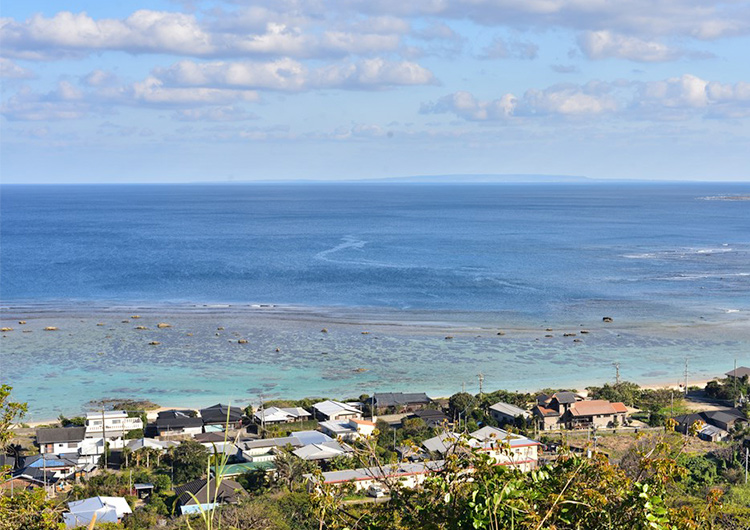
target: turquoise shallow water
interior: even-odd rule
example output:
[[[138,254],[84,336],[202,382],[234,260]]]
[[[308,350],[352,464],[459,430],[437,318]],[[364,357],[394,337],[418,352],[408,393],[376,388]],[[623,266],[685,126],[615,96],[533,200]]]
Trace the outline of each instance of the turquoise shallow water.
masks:
[[[582,343],[561,334],[580,331],[580,322],[545,331],[551,323],[510,322],[495,314],[458,315],[453,323],[446,314],[357,311],[295,309],[180,309],[97,310],[94,315],[88,307],[81,306],[61,312],[5,309],[3,324],[15,328],[2,337],[3,380],[15,385],[15,397],[29,402],[34,420],[81,412],[89,400],[116,397],[146,398],[164,406],[203,406],[218,402],[257,403],[260,398],[322,396],[345,398],[376,391],[423,390],[434,396],[450,395],[463,387],[476,393],[478,372],[484,373],[486,389],[534,390],[546,387],[582,387],[613,379],[612,361],[620,361],[623,377],[643,383],[676,383],[682,379],[685,358],[689,359],[690,379],[708,379],[731,368],[734,359],[748,357],[748,325],[738,315],[709,323],[698,320],[691,326],[677,328],[619,322],[609,326],[597,321],[583,323],[590,333],[576,336]],[[169,322],[171,328],[157,329],[158,322]],[[46,326],[57,326],[59,331],[43,331]],[[137,311],[141,319],[127,318]],[[17,325],[17,319],[26,319],[26,325]]]

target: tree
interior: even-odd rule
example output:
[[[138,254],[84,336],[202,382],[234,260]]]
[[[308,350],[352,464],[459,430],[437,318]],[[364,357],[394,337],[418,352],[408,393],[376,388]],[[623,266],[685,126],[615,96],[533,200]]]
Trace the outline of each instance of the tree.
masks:
[[[185,483],[203,476],[207,463],[208,455],[208,451],[204,446],[197,442],[192,440],[182,441],[174,450],[171,461],[174,467],[174,477],[175,483],[180,484]]]
[[[27,403],[16,402],[10,401],[10,395],[13,387],[4,383],[0,388],[0,450],[5,450],[13,438],[12,426],[23,418],[28,410]]]
[[[475,397],[468,393],[464,392],[460,392],[453,395],[449,398],[449,412],[450,416],[457,419],[460,414],[462,418],[465,418],[466,414],[471,413],[477,406],[477,401]]]
[[[66,528],[60,521],[60,516],[64,507],[53,500],[47,500],[45,491],[42,487],[32,490],[24,490],[17,492],[12,496],[0,495],[0,530],[58,530]]]
[[[274,462],[276,469],[276,475],[277,481],[292,491],[294,484],[302,481],[303,475],[311,471],[314,464],[301,459],[288,450],[282,450],[276,457]]]

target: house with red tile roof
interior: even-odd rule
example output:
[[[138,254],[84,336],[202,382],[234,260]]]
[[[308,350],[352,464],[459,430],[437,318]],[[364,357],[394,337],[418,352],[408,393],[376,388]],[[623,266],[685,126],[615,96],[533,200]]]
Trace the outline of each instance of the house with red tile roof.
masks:
[[[621,402],[611,402],[604,400],[584,400],[581,396],[568,392],[560,392],[540,402],[532,411],[541,431],[543,430],[587,428],[596,427],[601,428],[624,424],[628,413],[627,407]]]

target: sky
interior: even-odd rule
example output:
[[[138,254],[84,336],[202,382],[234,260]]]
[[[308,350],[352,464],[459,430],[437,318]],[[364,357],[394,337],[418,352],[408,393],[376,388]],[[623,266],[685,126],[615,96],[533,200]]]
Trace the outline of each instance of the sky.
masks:
[[[3,2],[0,14],[0,177],[4,183],[173,182],[309,179],[364,179],[443,174],[561,174],[603,179],[750,181],[750,3],[746,0],[182,0],[132,0],[117,2],[83,0]]]

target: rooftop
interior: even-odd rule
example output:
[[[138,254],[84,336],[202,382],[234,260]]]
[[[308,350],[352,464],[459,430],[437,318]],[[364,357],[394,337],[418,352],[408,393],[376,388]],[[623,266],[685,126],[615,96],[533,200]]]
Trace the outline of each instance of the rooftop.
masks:
[[[375,406],[380,407],[400,406],[418,404],[428,404],[433,401],[424,393],[410,393],[396,392],[394,393],[375,393],[373,396]]]
[[[68,427],[66,428],[48,428],[38,429],[36,432],[36,439],[38,444],[58,443],[67,442],[79,442],[85,439],[86,427]]]

